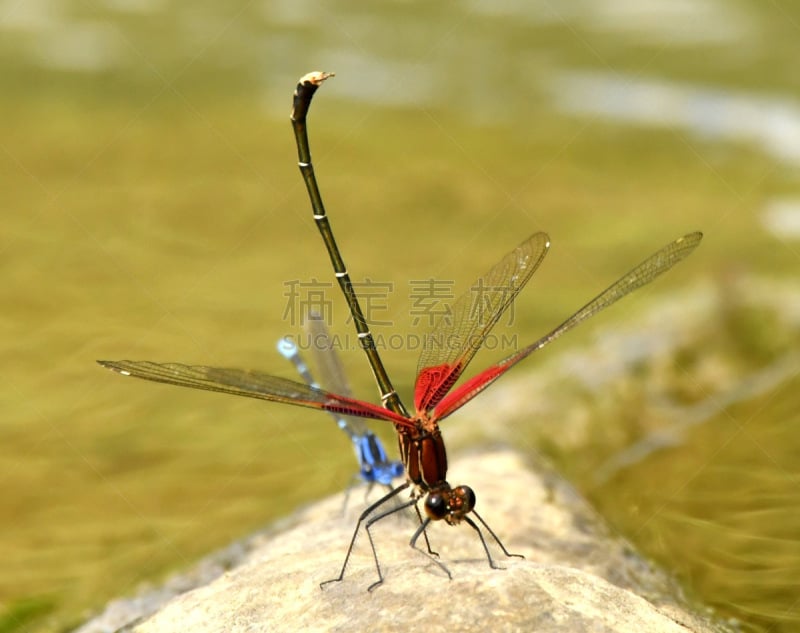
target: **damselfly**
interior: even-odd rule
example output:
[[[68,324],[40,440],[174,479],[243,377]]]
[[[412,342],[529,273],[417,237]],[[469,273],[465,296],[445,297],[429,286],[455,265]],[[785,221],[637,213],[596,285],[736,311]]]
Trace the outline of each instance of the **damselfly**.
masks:
[[[391,486],[393,480],[405,473],[402,462],[389,459],[383,445],[361,418],[330,412],[337,426],[345,432],[352,442],[359,465],[359,476],[371,487],[376,483],[386,486]],[[322,316],[312,312],[306,318],[306,336],[322,384],[327,389],[335,393],[350,397],[351,393],[341,364]],[[296,342],[290,338],[286,337],[279,340],[277,347],[280,354],[290,361],[308,386],[319,389],[320,385],[313,377],[308,366],[302,358]]]
[[[451,486],[447,479],[447,457],[438,423],[458,410],[511,368],[585,320],[672,268],[698,246],[703,235],[696,231],[671,242],[637,265],[546,335],[455,386],[464,371],[492,329],[539,266],[551,245],[547,234],[535,233],[506,255],[453,304],[449,315],[438,322],[428,340],[445,342],[422,350],[416,377],[413,415],[407,412],[387,375],[330,227],[313,170],[306,127],[306,117],[314,92],[332,74],[315,72],[302,77],[295,91],[291,118],[298,148],[299,166],[310,197],[314,218],[332,261],[335,276],[346,299],[360,340],[380,391],[382,406],[258,371],[142,361],[99,361],[101,365],[122,374],[170,384],[221,392],[325,410],[336,414],[384,420],[394,424],[406,473],[406,481],[367,508],[359,517],[339,575],[326,583],[342,580],[356,539],[363,524],[369,539],[378,575],[370,590],[384,582],[370,528],[375,522],[406,507],[415,507],[421,520],[409,543],[413,547],[432,521],[443,520],[452,526],[464,522],[477,532],[491,568],[497,568],[479,523],[507,555],[513,557],[475,509],[476,496],[468,485]],[[387,501],[410,487],[411,500],[378,512]],[[480,292],[481,310],[474,310],[473,301],[477,288]],[[432,560],[451,577],[446,565],[431,556]],[[424,521],[416,504],[424,497]]]

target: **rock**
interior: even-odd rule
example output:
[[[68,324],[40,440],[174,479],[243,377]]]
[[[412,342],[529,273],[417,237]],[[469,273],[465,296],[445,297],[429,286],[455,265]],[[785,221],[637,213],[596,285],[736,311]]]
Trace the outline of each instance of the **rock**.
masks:
[[[426,633],[441,631],[564,631],[699,632],[724,630],[723,626],[691,609],[669,577],[640,558],[625,541],[611,536],[604,524],[572,488],[551,471],[530,469],[516,452],[500,450],[464,457],[451,463],[452,484],[467,483],[477,492],[477,509],[511,552],[523,554],[525,559],[507,558],[487,534],[492,555],[503,570],[490,569],[477,534],[468,525],[450,526],[439,522],[429,529],[431,544],[452,574],[452,580],[424,554],[407,546],[417,520],[412,511],[377,522],[372,531],[385,581],[371,593],[366,590],[378,578],[367,538],[361,532],[343,580],[320,588],[320,582],[337,576],[355,523],[355,508],[342,517],[343,495],[338,495],[300,511],[286,528],[250,538],[241,564],[202,586],[173,598],[151,617],[123,629],[137,633],[297,631],[304,630],[351,631],[393,631],[424,627]]]

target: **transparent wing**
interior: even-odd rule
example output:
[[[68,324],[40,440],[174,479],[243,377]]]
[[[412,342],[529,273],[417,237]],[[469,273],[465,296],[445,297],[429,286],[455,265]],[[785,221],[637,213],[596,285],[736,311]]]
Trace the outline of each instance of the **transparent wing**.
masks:
[[[451,414],[469,401],[517,363],[542,348],[587,319],[615,303],[633,291],[651,282],[693,252],[702,240],[702,233],[694,232],[677,239],[656,252],[619,279],[553,330],[532,344],[493,365],[464,383],[442,400],[432,416],[433,419],[439,420]]]
[[[323,319],[319,314],[310,313],[306,322],[306,331],[310,338],[310,347],[320,378],[320,384],[325,385],[327,389],[350,397],[352,393],[339,357],[334,348],[332,339]]]
[[[309,344],[314,360],[314,365],[319,369],[320,381],[315,379],[302,357],[296,343],[288,338],[281,339],[278,343],[278,351],[293,364],[298,372],[309,386],[320,389],[323,384],[328,391],[350,398],[352,394],[346,379],[342,365],[333,347],[329,333],[321,316],[312,312],[306,319],[306,332],[309,338]],[[369,430],[363,420],[356,417],[333,414],[338,426],[354,440],[367,434]]]
[[[330,412],[338,427],[346,433],[353,444],[361,478],[368,483],[376,482],[389,486],[393,479],[402,475],[404,468],[402,462],[389,460],[382,444],[361,419],[353,416]],[[350,390],[324,324],[318,315],[313,314],[308,317],[306,332],[310,335],[310,345],[315,352],[319,365],[325,365],[324,373],[331,381],[323,384],[332,384],[335,391],[350,398]],[[282,338],[277,345],[278,351],[293,364],[308,385],[315,388],[319,386],[302,357],[296,343],[288,338]]]
[[[389,459],[383,445],[377,436],[370,429],[363,419],[351,416],[337,415],[337,423],[354,441],[363,479],[389,485],[393,479],[401,475],[404,471],[402,462]],[[307,318],[306,329],[310,339],[310,347],[321,385],[333,392],[351,397],[352,393],[343,367],[333,341],[322,317],[318,314],[312,312]]]
[[[550,243],[547,234],[539,232],[531,236],[504,257],[453,304],[452,313],[440,319],[433,331],[426,340],[426,345],[420,357],[415,392],[415,404],[417,412],[428,411],[434,408],[454,385],[478,350],[491,330],[539,266],[549,248]]]
[[[123,375],[174,385],[255,398],[361,417],[387,420],[405,426],[414,426],[409,420],[377,405],[324,391],[295,381],[270,375],[254,370],[228,369],[203,366],[193,366],[176,363],[157,363],[149,361],[122,361],[97,361],[100,365]]]

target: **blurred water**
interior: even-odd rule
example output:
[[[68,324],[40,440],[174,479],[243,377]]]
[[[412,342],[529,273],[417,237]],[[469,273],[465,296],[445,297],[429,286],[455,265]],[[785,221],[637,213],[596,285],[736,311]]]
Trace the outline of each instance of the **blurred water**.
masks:
[[[753,144],[775,159],[793,167],[800,163],[800,104],[782,95],[755,95],[737,91],[659,80],[650,80],[620,74],[568,71],[559,75],[550,85],[551,94],[556,107],[567,113],[598,117],[626,124],[641,126],[677,128],[708,142],[743,142]]]
[[[674,0],[667,2],[656,0],[568,0],[554,4],[545,0],[501,0],[497,2],[473,0],[469,7],[476,13],[490,16],[525,20],[537,24],[557,24],[572,22],[582,27],[627,38],[633,41],[667,43],[670,47],[712,43],[723,44],[741,40],[753,34],[754,24],[744,7],[715,0]]]
[[[77,2],[52,0],[0,1],[1,59],[53,71],[91,73],[143,69],[168,82],[173,73],[164,65],[218,67],[245,85],[256,83],[266,107],[278,114],[285,87],[310,68],[339,71],[338,79],[328,92],[353,101],[396,107],[446,107],[478,121],[511,122],[523,119],[530,103],[546,98],[557,111],[633,125],[676,128],[711,142],[749,142],[775,158],[794,166],[800,161],[800,105],[782,94],[754,94],[738,90],[659,79],[655,67],[646,77],[604,69],[581,69],[565,63],[557,48],[538,45],[536,39],[507,37],[522,25],[532,28],[565,27],[595,56],[591,33],[611,35],[620,48],[635,43],[662,44],[672,50],[688,46],[726,47],[735,42],[737,52],[749,51],[752,56],[762,45],[759,20],[742,6],[711,0],[686,1],[572,0],[556,4],[543,1],[503,0],[499,2],[471,1],[460,15],[453,15],[452,34],[441,29],[448,12],[431,8],[427,19],[394,20],[390,31],[383,28],[387,16],[360,5],[285,1],[261,3],[232,12],[219,6],[154,0],[108,0],[88,17]],[[161,21],[167,30],[158,34]]]
[[[775,236],[792,239],[800,239],[800,198],[781,197],[767,202],[765,206],[762,218],[762,223],[765,229]]]
[[[739,50],[758,45],[758,22],[741,6],[710,0],[688,1],[570,0],[556,4],[540,0],[469,1],[460,12],[430,5],[418,14],[405,13],[402,5],[393,8],[398,14],[387,30],[385,11],[373,11],[369,5],[299,1],[262,2],[233,9],[221,5],[160,0],[106,0],[87,15],[78,2],[69,0],[1,0],[0,5],[0,30],[6,45],[0,45],[0,59],[44,69],[87,73],[138,68],[166,74],[164,63],[225,68],[244,82],[260,81],[270,103],[286,83],[310,68],[340,71],[336,94],[352,99],[393,106],[440,106],[445,104],[476,119],[519,118],[523,104],[537,98],[531,87],[564,65],[558,48],[537,43],[536,29],[568,28],[594,57],[592,34],[616,38],[620,46],[661,43],[673,48],[702,45],[721,48],[735,42]],[[573,92],[580,89],[576,76],[566,75],[557,85]],[[530,36],[508,37],[522,27],[532,29]],[[546,93],[554,84],[547,82],[540,86]]]

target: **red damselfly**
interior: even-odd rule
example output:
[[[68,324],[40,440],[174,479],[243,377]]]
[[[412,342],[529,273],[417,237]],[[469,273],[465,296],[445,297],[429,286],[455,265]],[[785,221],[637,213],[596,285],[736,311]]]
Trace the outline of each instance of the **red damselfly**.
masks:
[[[315,72],[302,77],[295,92],[291,119],[298,148],[299,166],[310,197],[314,217],[330,257],[336,277],[350,309],[361,346],[365,352],[380,392],[382,406],[258,371],[144,361],[98,361],[102,365],[121,374],[149,380],[320,409],[337,414],[382,420],[394,423],[406,474],[406,481],[367,508],[359,517],[339,575],[323,584],[342,580],[360,528],[364,525],[371,547],[379,579],[369,587],[370,591],[382,583],[383,577],[370,527],[387,516],[408,507],[415,507],[421,522],[409,541],[413,547],[432,521],[442,520],[453,526],[465,522],[478,534],[490,566],[497,568],[479,523],[507,555],[513,557],[475,509],[476,495],[467,485],[451,486],[447,480],[447,457],[438,423],[458,410],[512,367],[590,317],[661,275],[691,253],[703,237],[698,231],[672,241],[632,269],[546,335],[456,386],[460,377],[488,335],[539,266],[551,245],[547,234],[539,232],[531,236],[506,255],[452,305],[450,316],[439,321],[428,340],[448,343],[426,347],[420,356],[414,392],[414,414],[408,413],[391,383],[371,334],[335,239],[320,195],[311,160],[305,119],[314,93],[332,74]],[[408,501],[375,514],[386,502],[410,487],[412,494]],[[481,311],[473,310],[474,288],[481,288]],[[417,503],[424,497],[425,520],[421,518]],[[431,558],[450,577],[450,572],[438,559]]]

